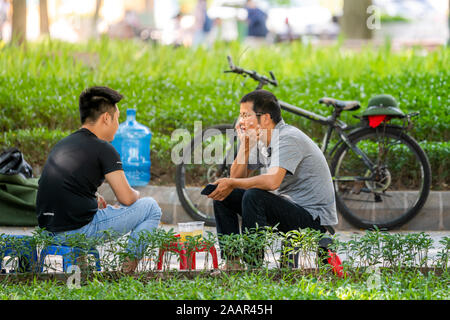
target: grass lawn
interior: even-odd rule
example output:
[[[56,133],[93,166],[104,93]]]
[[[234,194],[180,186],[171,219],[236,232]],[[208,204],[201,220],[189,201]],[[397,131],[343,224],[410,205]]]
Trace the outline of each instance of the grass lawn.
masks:
[[[226,274],[217,277],[205,276],[198,276],[193,279],[187,279],[183,277],[174,275],[166,279],[148,280],[130,277],[123,277],[116,281],[107,281],[99,279],[92,280],[78,288],[69,289],[66,285],[50,281],[36,281],[21,285],[5,284],[0,292],[0,299],[7,300],[18,299],[73,300],[130,300],[192,300],[310,300],[372,300],[376,299],[397,300],[401,299],[414,300],[448,300],[450,296],[449,286],[450,278],[448,273],[444,273],[438,276],[432,273],[424,274],[417,272],[380,272],[379,287],[371,287],[367,284],[370,273],[361,274],[358,278],[339,279],[331,275],[316,276],[312,275],[298,276],[288,273],[276,276],[270,272]]]

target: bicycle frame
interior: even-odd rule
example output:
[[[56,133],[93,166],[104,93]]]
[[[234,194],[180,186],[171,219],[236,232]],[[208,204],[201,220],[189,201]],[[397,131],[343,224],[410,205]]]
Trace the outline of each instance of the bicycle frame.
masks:
[[[329,127],[323,139],[323,142],[321,147],[321,151],[326,155],[326,153],[328,146],[333,130],[337,132],[342,141],[346,144],[361,158],[368,168],[372,169],[374,165],[370,159],[358,148],[349,141],[348,136],[344,132],[348,127],[346,123],[338,119],[340,112],[335,109],[333,113],[330,117],[326,118],[317,114],[289,104],[283,101],[279,101],[281,109],[285,110],[289,112],[306,118],[312,121],[325,125]]]

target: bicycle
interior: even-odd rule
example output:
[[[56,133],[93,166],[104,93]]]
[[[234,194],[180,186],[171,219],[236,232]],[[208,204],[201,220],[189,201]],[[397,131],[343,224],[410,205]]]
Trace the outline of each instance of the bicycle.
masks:
[[[342,112],[352,112],[361,108],[359,101],[343,101],[331,98],[321,98],[318,102],[333,108],[331,116],[325,117],[303,109],[283,101],[279,101],[281,109],[328,127],[323,139],[321,149],[327,159],[334,184],[337,209],[347,221],[358,228],[390,230],[400,226],[412,219],[422,208],[429,194],[431,179],[431,168],[426,154],[416,141],[407,132],[412,124],[411,119],[420,113],[416,112],[387,118],[374,128],[369,125],[369,117],[353,116],[360,120],[358,125],[352,127],[339,119]],[[215,226],[213,210],[210,199],[200,195],[201,188],[219,178],[229,176],[232,161],[237,153],[237,136],[229,133],[234,131],[235,124],[224,124],[211,126],[195,136],[183,152],[191,152],[196,147],[222,149],[225,156],[215,163],[204,161],[200,164],[189,164],[187,160],[179,164],[176,169],[176,188],[181,204],[188,214],[210,226]],[[227,56],[230,69],[225,73],[234,73],[245,77],[249,77],[258,82],[257,90],[267,85],[279,86],[273,73],[269,72],[270,78],[234,65],[230,56]],[[390,123],[393,118],[403,119],[402,125]],[[333,146],[331,138],[334,131],[338,137]]]

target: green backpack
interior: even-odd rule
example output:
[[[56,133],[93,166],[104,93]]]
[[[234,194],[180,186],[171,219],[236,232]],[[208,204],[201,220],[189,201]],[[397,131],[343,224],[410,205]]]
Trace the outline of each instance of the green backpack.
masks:
[[[6,175],[0,174],[0,226],[37,226],[38,224],[36,213],[36,200],[38,185],[38,178],[24,178],[21,174],[13,175]]]

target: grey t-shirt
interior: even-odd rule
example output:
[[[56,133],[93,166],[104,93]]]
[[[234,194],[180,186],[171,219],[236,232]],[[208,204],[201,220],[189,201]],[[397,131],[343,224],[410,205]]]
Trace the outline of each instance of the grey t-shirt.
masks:
[[[338,224],[334,190],[331,174],[326,160],[323,154],[319,148],[309,137],[296,127],[286,124],[283,120],[278,123],[273,131],[270,144],[267,149],[260,144],[252,149],[249,159],[248,169],[252,169],[262,168],[263,173],[272,167],[280,167],[286,169],[287,172],[280,186],[274,193],[281,196],[289,199],[307,210],[315,220],[319,216],[322,225],[334,225]]]

